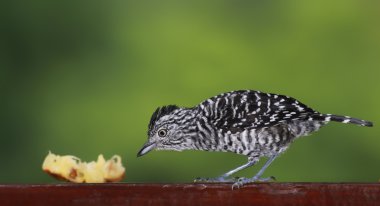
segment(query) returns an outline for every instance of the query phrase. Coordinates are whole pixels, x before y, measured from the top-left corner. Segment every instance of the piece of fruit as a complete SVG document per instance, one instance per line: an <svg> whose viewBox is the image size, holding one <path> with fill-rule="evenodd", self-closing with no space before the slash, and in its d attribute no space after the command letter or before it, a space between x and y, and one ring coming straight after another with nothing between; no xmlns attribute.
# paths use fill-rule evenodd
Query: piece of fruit
<svg viewBox="0 0 380 206"><path fill-rule="evenodd" d="M61 156L49 152L44 161L42 167L43 170L52 176L58 179L78 183L96 183L113 182L117 182L122 180L125 174L125 169L122 164L121 157L117 155L115 155L110 159L106 161L103 156L104 155L99 155L97 161L92 161L88 163L82 161L78 158L74 156L69 155Z"/></svg>

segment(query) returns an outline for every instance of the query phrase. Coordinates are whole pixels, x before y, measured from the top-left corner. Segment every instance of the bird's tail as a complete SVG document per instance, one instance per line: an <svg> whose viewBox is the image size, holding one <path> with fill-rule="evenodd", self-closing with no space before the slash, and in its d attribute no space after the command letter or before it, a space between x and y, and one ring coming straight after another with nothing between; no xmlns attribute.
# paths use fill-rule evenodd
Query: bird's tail
<svg viewBox="0 0 380 206"><path fill-rule="evenodd" d="M359 119L350 117L348 116L335 115L329 114L316 114L311 117L315 120L319 120L328 122L331 121L339 122L344 123L349 123L358 125L363 126L372 127L373 125L373 123L369 121Z"/></svg>

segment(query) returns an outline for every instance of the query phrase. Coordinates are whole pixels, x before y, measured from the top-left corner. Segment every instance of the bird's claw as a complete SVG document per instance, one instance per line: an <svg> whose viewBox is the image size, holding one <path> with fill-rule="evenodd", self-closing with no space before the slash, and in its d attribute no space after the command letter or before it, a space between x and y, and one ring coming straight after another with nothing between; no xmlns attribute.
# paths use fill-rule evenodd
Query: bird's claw
<svg viewBox="0 0 380 206"><path fill-rule="evenodd" d="M234 188L238 189L240 188L245 184L249 184L247 183L254 182L252 180L248 178L242 177L243 178L239 178L232 186L232 189L236 189Z"/></svg>
<svg viewBox="0 0 380 206"><path fill-rule="evenodd" d="M203 178L199 177L195 179L194 178L194 182L199 183L216 183L220 182L227 183L233 183L232 185L232 189L238 189L242 187L247 184L255 182L265 182L274 181L277 179L273 176L266 178L256 177L256 176L252 178L238 177L227 179L226 177L220 176L221 177L211 178Z"/></svg>
<svg viewBox="0 0 380 206"><path fill-rule="evenodd" d="M266 178L255 177L251 178L247 178L243 177L238 179L232 186L232 189L238 189L242 187L247 184L255 182L265 182L274 181L277 179L273 176Z"/></svg>
<svg viewBox="0 0 380 206"><path fill-rule="evenodd" d="M222 182L229 182L231 183L236 181L233 179L228 179L222 176L221 177L211 178L203 178L199 177L195 179L194 178L194 182L198 183L203 182L213 183Z"/></svg>

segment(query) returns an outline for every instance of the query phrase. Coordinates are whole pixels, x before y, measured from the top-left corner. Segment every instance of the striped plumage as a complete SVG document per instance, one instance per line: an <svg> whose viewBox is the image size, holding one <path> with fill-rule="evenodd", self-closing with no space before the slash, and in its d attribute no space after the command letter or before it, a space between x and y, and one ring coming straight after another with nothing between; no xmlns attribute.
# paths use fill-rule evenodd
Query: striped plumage
<svg viewBox="0 0 380 206"><path fill-rule="evenodd" d="M254 164L263 156L271 157L269 163L279 154L287 149L291 142L299 137L304 136L318 130L322 126L331 121L356 124L363 126L372 126L371 122L345 116L322 114L312 109L293 98L287 96L248 90L241 90L221 94L206 100L192 108L184 108L173 105L165 106L157 109L152 116L149 125L148 132L149 140L139 152L139 156L153 149L164 150L175 150L180 151L188 149L210 151L231 152L248 156L248 163L213 180L218 181L226 181L226 177L238 171ZM261 173L250 179L241 179L233 185L240 186L248 182L260 180Z"/></svg>

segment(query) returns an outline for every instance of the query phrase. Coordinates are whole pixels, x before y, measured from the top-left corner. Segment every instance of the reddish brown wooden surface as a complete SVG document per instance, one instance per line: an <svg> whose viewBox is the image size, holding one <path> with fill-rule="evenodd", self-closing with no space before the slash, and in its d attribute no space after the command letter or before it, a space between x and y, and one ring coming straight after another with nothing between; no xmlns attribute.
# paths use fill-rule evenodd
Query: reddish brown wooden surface
<svg viewBox="0 0 380 206"><path fill-rule="evenodd" d="M357 183L340 183L336 184L324 183L262 183L258 184L252 184L238 190L231 190L231 184L69 184L47 185L0 185L0 206L17 205L36 205L63 206L76 205L80 206L89 205L157 205L258 205L316 205L320 206L327 205L380 205L380 184L376 183L365 184Z"/></svg>

